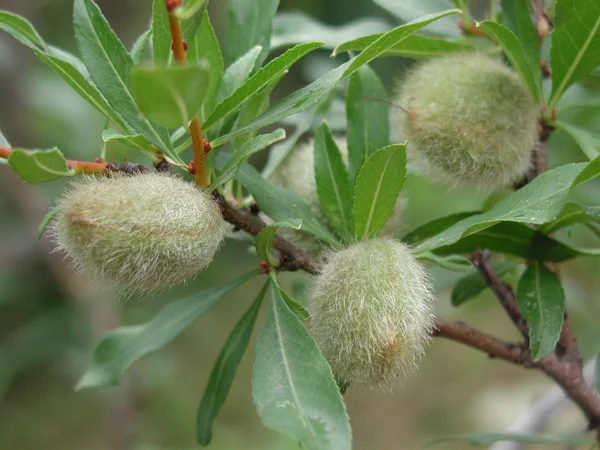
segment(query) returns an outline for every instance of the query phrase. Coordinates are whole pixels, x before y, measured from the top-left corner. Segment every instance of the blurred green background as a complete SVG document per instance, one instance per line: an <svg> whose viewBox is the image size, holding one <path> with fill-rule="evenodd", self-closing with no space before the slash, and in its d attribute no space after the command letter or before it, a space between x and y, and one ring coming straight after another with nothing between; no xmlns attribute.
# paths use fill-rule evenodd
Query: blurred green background
<svg viewBox="0 0 600 450"><path fill-rule="evenodd" d="M98 290L70 270L60 254L53 253L51 239L47 236L37 243L34 232L54 199L66 186L61 181L38 187L24 184L5 166L0 166L0 395L0 450L60 449L175 450L195 448L195 413L213 364L230 330L257 293L258 283L240 289L199 320L167 348L136 363L118 388L75 392L74 385L86 367L96 339L118 324L134 324L149 319L162 305L189 292L233 278L255 266L257 262L240 242L230 240L210 268L191 284L148 298L119 301L108 289ZM350 389L346 398L354 432L355 449L416 449L432 440L461 433L480 431L503 431L553 384L541 374L492 360L485 355L437 338L424 358L421 369L393 392ZM28 50L2 32L0 39L0 127L12 145L29 148L59 147L70 159L92 159L100 154L103 119ZM212 449L296 449L298 445L261 426L251 400L252 351L250 346L216 426ZM600 350L599 261L584 257L564 265L562 275L575 330L586 361ZM405 232L424 222L453 212L480 209L489 204L486 194L448 189L418 176L411 176L405 189L408 205L401 228ZM449 305L449 293L459 275L431 267L438 295L438 311L441 316L458 318L505 339L519 339L489 291L457 311ZM49 42L75 52L71 20L72 0L0 0L0 7L26 16ZM301 10L326 23L337 24L370 16L395 24L393 17L367 0L282 0L282 9ZM99 5L127 46L148 26L151 0L98 0ZM279 97L302 85L333 63L325 50L308 58L291 72L274 94ZM572 140L557 132L551 140L550 165L585 160ZM574 408L568 409L547 426L550 432L580 432L586 427L584 417ZM395 81L409 61L397 58L378 61L374 65L393 94ZM220 38L224 37L226 2L212 0L209 11ZM600 244L581 227L561 234L575 245L596 245ZM285 273L284 280L304 301L306 275ZM583 203L597 204L600 186L591 182L576 193ZM589 112L574 119L600 132L600 120ZM117 159L128 156L124 149L109 147L109 158ZM592 94L576 87L568 95L574 101ZM451 443L439 448L467 448L461 443ZM508 275L514 282L519 272Z"/></svg>

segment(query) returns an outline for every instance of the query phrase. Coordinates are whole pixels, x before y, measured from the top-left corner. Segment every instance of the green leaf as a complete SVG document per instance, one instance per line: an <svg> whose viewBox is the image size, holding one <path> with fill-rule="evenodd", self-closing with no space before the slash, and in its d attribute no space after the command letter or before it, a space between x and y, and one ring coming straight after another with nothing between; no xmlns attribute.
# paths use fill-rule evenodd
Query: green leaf
<svg viewBox="0 0 600 450"><path fill-rule="evenodd" d="M285 139L286 135L285 130L280 128L271 133L258 136L248 141L241 147L235 151L231 158L225 165L217 178L212 184L212 189L221 186L236 176L241 166L254 154L266 148L275 143Z"/></svg>
<svg viewBox="0 0 600 450"><path fill-rule="evenodd" d="M243 103L249 99L274 80L278 78L290 67L297 61L307 54L320 47L323 43L313 42L296 46L270 62L242 85L232 94L220 103L210 115L204 124L204 128L208 129L219 121L238 109Z"/></svg>
<svg viewBox="0 0 600 450"><path fill-rule="evenodd" d="M333 26L319 22L312 17L300 11L284 11L276 14L273 24L273 34L271 38L271 51L278 48L291 46L311 41L317 39L324 42L324 48L333 48L342 43L357 38L366 34L386 32L389 28L387 23L379 19L371 18L358 19L348 23L338 26Z"/></svg>
<svg viewBox="0 0 600 450"><path fill-rule="evenodd" d="M103 131L102 136L103 142L107 143L109 142L116 141L124 145L141 150L145 152L151 153L152 151L149 142L141 135L125 135L115 130L109 128Z"/></svg>
<svg viewBox="0 0 600 450"><path fill-rule="evenodd" d="M419 20L399 27L384 34L360 54L348 62L329 72L309 85L297 91L285 98L250 124L234 131L221 136L211 142L214 149L247 132L270 125L292 115L303 111L321 102L335 85L344 78L350 75L407 37L429 24L449 14L456 14L459 10L453 10L423 18Z"/></svg>
<svg viewBox="0 0 600 450"><path fill-rule="evenodd" d="M74 66L70 63L59 58L45 54L39 51L34 51L35 55L51 68L73 88L75 92L79 95L109 120L124 129L126 127L121 119L94 85Z"/></svg>
<svg viewBox="0 0 600 450"><path fill-rule="evenodd" d="M143 57L145 51L152 36L152 29L149 29L142 33L139 37L135 42L131 49L130 54L134 64L139 65Z"/></svg>
<svg viewBox="0 0 600 450"><path fill-rule="evenodd" d="M534 261L523 274L517 286L517 302L522 315L527 321L529 329L529 346L533 360L537 361L544 358L554 351L562 329L565 304L565 295L558 277L542 263Z"/></svg>
<svg viewBox="0 0 600 450"><path fill-rule="evenodd" d="M255 168L245 163L240 169L236 178L250 193L266 215L276 221L281 222L289 221L291 219L298 219L302 220L302 229L335 247L339 247L339 242L324 225L320 223L313 213L310 207L301 198L289 191L272 185L265 179L260 174ZM227 155L218 155L216 166L223 165Z"/></svg>
<svg viewBox="0 0 600 450"><path fill-rule="evenodd" d="M50 208L48 212L40 224L36 233L36 237L38 241L42 238L46 230L49 225L53 220L58 213L60 209L56 206L51 208Z"/></svg>
<svg viewBox="0 0 600 450"><path fill-rule="evenodd" d="M41 49L45 49L46 45L44 41L29 21L22 17L8 11L0 10L0 29L5 31L22 43L35 50Z"/></svg>
<svg viewBox="0 0 600 450"><path fill-rule="evenodd" d="M400 1L394 0L374 0L376 4L383 8L404 22L412 21L427 15L434 14L454 6L450 0L430 0L426 1L418 0L404 0ZM429 27L429 31L433 33L450 36L459 36L460 34L456 21L451 18L446 18L436 23Z"/></svg>
<svg viewBox="0 0 600 450"><path fill-rule="evenodd" d="M483 292L488 286L479 271L475 271L458 280L458 281L454 287L451 297L451 303L455 308L475 298ZM511 262L505 262L501 264L492 266L499 277L501 277L507 273L515 267L517 263Z"/></svg>
<svg viewBox="0 0 600 450"><path fill-rule="evenodd" d="M391 216L396 202L405 181L406 173L406 144L394 144L379 150L370 156L358 174L355 191L354 208L355 223L354 230L357 237L364 240L376 236Z"/></svg>
<svg viewBox="0 0 600 450"><path fill-rule="evenodd" d="M164 347L180 334L200 316L213 306L226 295L252 278L260 274L258 270L216 287L203 290L186 298L172 302L165 307L150 321L140 325L122 327L112 331L99 342L95 348L91 364L77 385L77 389L114 385L118 384L123 374L131 364L143 356Z"/></svg>
<svg viewBox="0 0 600 450"><path fill-rule="evenodd" d="M276 233L279 229L284 228L295 230L300 230L302 227L302 220L298 219L291 219L286 221L273 224L263 228L256 238L256 250L259 257L262 261L268 262L272 266L277 268L279 261L271 256L271 252Z"/></svg>
<svg viewBox="0 0 600 450"><path fill-rule="evenodd" d="M241 87L246 81L250 75L254 67L262 48L258 46L251 49L227 68L220 83L215 102L217 105L229 97ZM236 115L234 115L228 119L230 120L220 121L217 127L214 126L210 133L212 147L217 148L214 144L214 138L230 131L235 121Z"/></svg>
<svg viewBox="0 0 600 450"><path fill-rule="evenodd" d="M506 0L502 0L502 12L503 24L514 33L523 48L525 55L533 74L538 92L541 93L542 80L540 67L541 61L539 40L537 31L532 19L528 2L522 1Z"/></svg>
<svg viewBox="0 0 600 450"><path fill-rule="evenodd" d="M319 127L315 135L314 152L314 167L316 186L321 206L332 227L346 240L350 240L353 230L353 214L352 210L353 194L353 189L342 155L335 142L331 131L324 121Z"/></svg>
<svg viewBox="0 0 600 450"><path fill-rule="evenodd" d="M358 56L353 59L350 65L343 76L349 76L361 67L369 62L385 53L388 49L397 45L406 38L426 26L444 17L455 14L459 14L461 11L457 9L450 10L425 16L410 22L385 33L363 51Z"/></svg>
<svg viewBox="0 0 600 450"><path fill-rule="evenodd" d="M56 148L48 150L36 150L32 151L14 150L8 159L8 163L15 173L24 181L28 183L42 183L49 182L63 177L75 175L75 171L69 168L63 154Z"/></svg>
<svg viewBox="0 0 600 450"><path fill-rule="evenodd" d="M389 106L387 102L388 98L386 91L375 72L367 66L363 66L360 70L354 73L350 78L346 100L346 109L348 125L347 135L348 145L348 157L352 180L356 178L359 171L371 154L389 144Z"/></svg>
<svg viewBox="0 0 600 450"><path fill-rule="evenodd" d="M568 87L596 68L600 63L600 5L595 1L578 2L574 0L557 0L554 6L554 30L551 34L552 39L551 56L552 78L552 92L548 110L550 114L559 100Z"/></svg>
<svg viewBox="0 0 600 450"><path fill-rule="evenodd" d="M425 240L442 232L451 226L467 218L480 213L478 212L459 212L461 213L456 213L433 220L418 227L402 237L401 241L409 245L417 245Z"/></svg>
<svg viewBox="0 0 600 450"><path fill-rule="evenodd" d="M286 304L275 281L271 281L270 308L256 343L253 379L253 398L261 421L268 427L296 438L300 441L303 447L309 450L351 450L351 433L349 421L342 398L328 363L322 355L313 339L296 315L292 313Z"/></svg>
<svg viewBox="0 0 600 450"><path fill-rule="evenodd" d="M153 3L152 26L152 39L153 55L155 64L160 67L167 66L172 56L172 39L170 29L168 13L164 0L154 0Z"/></svg>
<svg viewBox="0 0 600 450"><path fill-rule="evenodd" d="M199 110L205 97L210 77L210 70L206 61L202 65L194 66L178 66L159 68L140 68L134 71L132 79L132 89L134 97L142 113L155 122L170 128L176 128L182 126L187 126Z"/></svg>
<svg viewBox="0 0 600 450"><path fill-rule="evenodd" d="M185 21L190 19L199 14L203 14L206 10L208 4L208 0L189 0L181 7L176 9L174 13L179 19Z"/></svg>
<svg viewBox="0 0 600 450"><path fill-rule="evenodd" d="M228 0L228 6L229 14L227 58L230 65L253 47L257 46L261 46L260 56L258 57L256 67L261 67L269 52L269 48L272 30L272 22L279 5L279 0Z"/></svg>
<svg viewBox="0 0 600 450"><path fill-rule="evenodd" d="M127 131L140 133L167 155L176 162L184 164L179 155L174 152L167 131L163 129L154 127L141 114L128 87L131 80L132 71L135 66L131 57L121 42L114 33L98 7L92 0L75 0L74 17L75 37L85 63L93 80L110 105L131 129Z"/></svg>
<svg viewBox="0 0 600 450"><path fill-rule="evenodd" d="M600 155L600 135L595 133L590 132L585 129L558 120L555 124L557 128L569 134L571 137L577 144L588 159L592 160Z"/></svg>
<svg viewBox="0 0 600 450"><path fill-rule="evenodd" d="M456 272L464 272L470 270L472 266L471 262L466 258L456 255L444 256L440 256L430 252L418 255L418 259L428 261L435 263L441 267L448 270Z"/></svg>
<svg viewBox="0 0 600 450"><path fill-rule="evenodd" d="M260 308L269 286L268 280L251 306L241 318L230 335L221 352L211 372L210 377L198 410L196 422L198 443L203 446L207 446L212 441L212 427L214 421L227 398L241 360L248 346L257 318Z"/></svg>
<svg viewBox="0 0 600 450"><path fill-rule="evenodd" d="M588 223L593 221L600 222L600 206L592 207L584 207L571 203L565 204L565 206L559 217L552 221L540 227L540 232L547 234L549 234L572 225L580 223Z"/></svg>
<svg viewBox="0 0 600 450"><path fill-rule="evenodd" d="M567 196L571 189L593 178L597 177L600 173L600 157L587 164L581 163L561 166L546 172L535 179L525 187L513 193L501 201L493 208L487 212L464 219L439 234L424 241L415 248L416 252L430 251L456 242L465 237L483 230L503 221L537 224L543 224L554 220L562 210Z"/></svg>
<svg viewBox="0 0 600 450"><path fill-rule="evenodd" d="M472 446L481 447L488 447L497 442L507 441L540 444L586 445L594 445L594 440L584 436L550 435L546 435L534 433L525 434L505 433L492 433L482 432L478 433L465 434L438 440L426 445L425 448L443 443L454 441L462 441L466 442Z"/></svg>
<svg viewBox="0 0 600 450"><path fill-rule="evenodd" d="M562 262L583 255L600 255L600 250L587 248L579 250L570 247L549 237L522 223L508 222L502 222L468 236L453 244L436 249L435 254L448 255L459 253L471 253L480 247L496 252L515 255L525 259L552 262Z"/></svg>
<svg viewBox="0 0 600 450"><path fill-rule="evenodd" d="M519 40L512 31L499 23L486 20L477 24L477 28L489 35L496 43L502 47L507 58L513 67L521 76L535 100L539 100L541 96L541 77L534 76L534 71L539 74L539 60L537 65L532 68L529 62L524 49Z"/></svg>
<svg viewBox="0 0 600 450"><path fill-rule="evenodd" d="M289 309L302 321L307 320L310 316L308 312L304 306L295 300L290 296L280 287L279 287L282 297L286 303Z"/></svg>
<svg viewBox="0 0 600 450"><path fill-rule="evenodd" d="M411 35L387 50L380 56L385 57L404 57L416 59L440 56L454 52L458 52L475 51L474 47L470 45L468 41L455 42L439 38L434 38L418 35ZM355 51L362 51L378 39L382 34L373 34L364 36L345 42L334 49L332 57L344 52Z"/></svg>
<svg viewBox="0 0 600 450"><path fill-rule="evenodd" d="M211 23L207 12L204 12L198 31L189 43L187 55L190 64L198 64L204 60L208 61L209 67L211 72L204 102L202 106L202 116L203 122L207 115L213 110L219 86L223 77L224 63L219 44Z"/></svg>

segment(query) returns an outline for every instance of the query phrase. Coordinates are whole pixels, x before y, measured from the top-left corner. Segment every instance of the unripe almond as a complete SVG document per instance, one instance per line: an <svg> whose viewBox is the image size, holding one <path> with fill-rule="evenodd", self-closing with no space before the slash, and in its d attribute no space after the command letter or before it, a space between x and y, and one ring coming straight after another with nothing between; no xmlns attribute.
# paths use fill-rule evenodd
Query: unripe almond
<svg viewBox="0 0 600 450"><path fill-rule="evenodd" d="M316 185L314 165L314 140L312 139L304 143L297 145L271 176L270 180L274 185L285 188L299 196L310 206L313 213L322 223L327 223L327 219L321 208ZM293 244L302 248L314 256L319 255L324 248L318 239L311 235L302 231L282 230L281 234ZM393 235L399 227L401 220L401 216L407 201L401 196L395 206L393 215L383 228L382 235ZM342 155L344 162L348 164L348 150L346 138L336 137L334 139Z"/></svg>
<svg viewBox="0 0 600 450"><path fill-rule="evenodd" d="M311 318L311 332L338 380L352 384L377 385L402 377L415 368L428 343L430 333L434 326L432 310L433 295L424 269L416 260L407 246L390 238L384 237L357 243L341 251L331 254L316 281L310 306Z"/></svg>
<svg viewBox="0 0 600 450"><path fill-rule="evenodd" d="M211 262L224 237L223 221L218 207L210 195L182 179L164 174L148 173L131 176L118 176L114 178L83 178L73 183L70 189L59 201L59 211L54 226L54 232L59 249L64 251L75 266L85 274L99 282L109 282L126 294L159 290L185 281L195 276Z"/></svg>
<svg viewBox="0 0 600 450"><path fill-rule="evenodd" d="M525 173L530 163L530 154L536 144L539 109L521 78L513 71L500 62L487 56L474 53L457 54L431 59L419 65L409 73L401 87L399 102L407 112L400 115L405 136L417 151L413 152L440 176L453 184L481 188L498 188L517 180Z"/></svg>

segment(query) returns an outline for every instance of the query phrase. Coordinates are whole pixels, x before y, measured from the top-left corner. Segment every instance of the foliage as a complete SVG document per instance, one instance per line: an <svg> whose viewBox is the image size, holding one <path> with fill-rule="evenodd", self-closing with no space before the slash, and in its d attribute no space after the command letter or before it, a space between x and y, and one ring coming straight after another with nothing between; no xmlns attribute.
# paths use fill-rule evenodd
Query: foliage
<svg viewBox="0 0 600 450"><path fill-rule="evenodd" d="M333 29L304 15L277 15L278 0L229 0L226 48L219 43L207 12L207 1L191 0L169 12L163 0L154 0L151 27L140 36L130 52L118 38L94 0L74 0L74 27L79 57L48 44L25 18L0 10L0 28L26 46L107 120L102 139L107 146L117 141L136 150L158 168L167 163L171 170L208 175L203 199L238 230L246 231L268 280L231 333L215 365L197 414L197 439L203 447L211 442L213 425L229 391L258 319L264 297L270 303L255 346L253 398L264 425L289 435L309 449L350 449L353 438L342 395L347 386L337 379L303 321L309 318L304 307L280 287L284 271L302 269L314 274L319 270L302 251L281 238L283 229L309 234L334 251L370 245L391 217L411 168L411 151L418 151L412 135L402 144L388 100L392 91L369 63L384 57L428 58L460 53L459 61L474 52L505 56L506 71L523 85L520 98L505 98L510 104L531 96L539 123L538 149L545 148L550 132L567 133L579 145L585 158L546 170L537 168L522 183L481 211L471 211L440 217L404 235L402 241L412 246L416 258L458 273L470 268L466 255L484 248L495 252L501 259L490 268L497 277L521 271L515 299L527 327L524 332L532 364L554 374L544 363L557 358L567 301L560 278L549 264L600 253L597 248L580 248L567 242L560 230L581 233L585 226L600 238L598 205L586 205L571 193L600 174L600 133L567 113L571 89L590 85L600 63L600 9L595 0L556 0L549 58L550 79L544 81L536 25L526 2L502 1L503 12L478 23L447 0L393 2L384 0L374 2L404 23L390 29L385 21L366 19ZM165 346L228 293L260 273L254 272L167 305L145 324L118 328L101 339L78 388L94 388L116 384L133 361ZM12 148L0 132L0 163L7 163L26 183L44 183L85 173L121 177L118 163L68 161L59 149L39 150ZM314 176L323 218L302 197L268 182L268 178L306 133L314 134ZM338 65L271 106L271 93L299 60L331 48ZM502 439L549 443L580 443L582 439L570 436L508 435L495 433L458 436L472 445L487 445ZM472 300L493 283L473 271L456 282L451 303L457 307ZM153 192L145 189L148 211L184 203L181 192ZM181 25L181 35L187 44L187 64L172 50L174 20ZM473 94L472 79L461 75L463 83L449 110ZM272 147L263 174L248 163L253 155ZM338 147L333 136L343 131L348 141L348 162ZM43 222L40 233L61 213L60 204ZM195 237L196 226L185 230L185 237L204 247ZM479 64L460 64L476 79ZM172 239L176 225L159 233L161 238ZM398 114L415 114L408 104L400 104ZM183 158L189 147L195 152L193 164ZM530 142L517 136L529 159ZM433 97L441 97L448 88L440 84ZM490 177L469 169L469 177ZM457 125L449 114L442 125ZM600 101L586 105L598 113ZM494 84L501 92L487 92L507 96L507 90ZM283 126L295 126L288 138ZM168 251L159 255L168 267ZM460 13L462 26L457 28L454 20ZM508 165L511 161L497 160L495 165ZM444 82L444 72L433 77ZM420 84L409 90L427 90ZM272 50L288 48L277 56ZM158 194L170 198L156 202ZM156 239L153 231L143 238ZM483 89L494 83L484 80ZM144 263L157 255L147 254ZM473 257L477 270L482 263Z"/></svg>

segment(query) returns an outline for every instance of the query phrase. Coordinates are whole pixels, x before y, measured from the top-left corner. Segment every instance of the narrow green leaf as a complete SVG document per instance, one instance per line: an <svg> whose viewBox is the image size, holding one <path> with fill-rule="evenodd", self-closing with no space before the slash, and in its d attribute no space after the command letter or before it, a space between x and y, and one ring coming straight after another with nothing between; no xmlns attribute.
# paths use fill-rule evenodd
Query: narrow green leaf
<svg viewBox="0 0 600 450"><path fill-rule="evenodd" d="M338 239L322 224L318 220L314 215L309 205L296 195L289 191L272 185L260 175L260 173L250 165L246 164L240 168L236 178L249 191L265 214L269 217L276 221L281 222L289 221L291 219L298 219L302 220L302 229L335 247L340 247ZM220 155L217 159L217 167L222 164L225 159L225 155Z"/></svg>
<svg viewBox="0 0 600 450"><path fill-rule="evenodd" d="M506 0L502 0L502 18L503 24L515 34L524 50L525 56L532 70L538 92L541 93L542 79L540 66L541 62L539 38L536 28L533 22L528 2L522 1Z"/></svg>
<svg viewBox="0 0 600 450"><path fill-rule="evenodd" d="M210 115L204 124L204 128L208 129L219 121L238 109L241 105L274 80L278 78L290 67L297 61L307 54L320 47L323 43L315 42L302 44L290 49L282 55L276 58L260 70L243 84L233 93L216 106L215 110Z"/></svg>
<svg viewBox="0 0 600 450"><path fill-rule="evenodd" d="M317 21L312 17L300 11L284 11L277 14L273 22L273 34L271 38L271 51L278 48L287 47L316 40L324 41L324 48L333 48L342 43L367 34L383 33L389 29L388 23L379 19L369 18L357 19L339 26L333 26Z"/></svg>
<svg viewBox="0 0 600 450"><path fill-rule="evenodd" d="M140 325L122 327L112 331L99 342L95 348L91 364L77 385L77 389L114 385L118 384L123 374L132 363L143 356L164 347L180 334L200 316L208 310L227 294L259 274L258 270L219 286L201 291L186 298L172 302L165 307L150 321Z"/></svg>
<svg viewBox="0 0 600 450"><path fill-rule="evenodd" d="M562 262L579 256L600 254L600 249L583 248L579 250L570 247L545 235L534 229L522 223L508 222L502 222L465 237L453 244L435 249L435 253L441 255L450 255L458 253L471 253L480 247L496 252L515 255L525 259L531 260L553 262Z"/></svg>
<svg viewBox="0 0 600 450"><path fill-rule="evenodd" d="M351 450L351 433L349 421L342 398L328 363L323 357L316 344L296 315L291 312L281 295L276 282L271 281L270 308L256 343L254 371L253 376L253 399L262 422L268 427L295 437L301 442L303 447L309 450Z"/></svg>
<svg viewBox="0 0 600 450"><path fill-rule="evenodd" d="M248 141L241 147L235 151L231 158L225 165L217 178L212 184L212 189L219 187L235 177L241 166L254 154L265 149L271 145L284 139L286 136L285 130L280 128L271 133L258 136Z"/></svg>
<svg viewBox="0 0 600 450"><path fill-rule="evenodd" d="M171 37L168 13L164 0L153 0L152 25L152 38L153 56L155 64L160 67L164 67L168 65L171 58L172 37Z"/></svg>
<svg viewBox="0 0 600 450"><path fill-rule="evenodd" d="M279 287L282 297L286 303L289 309L302 321L307 320L310 316L308 312L304 306L295 300L289 295L280 287Z"/></svg>
<svg viewBox="0 0 600 450"><path fill-rule="evenodd" d="M385 57L404 57L416 59L440 56L450 53L472 51L477 50L466 41L455 42L439 38L433 38L414 34L407 37L396 45L391 47L380 56ZM361 51L369 46L379 38L382 34L373 34L354 39L343 43L335 48L332 55L335 56L344 52L357 51Z"/></svg>
<svg viewBox="0 0 600 450"><path fill-rule="evenodd" d="M215 101L217 105L229 97L241 87L246 82L255 66L258 57L261 51L261 47L257 46L252 48L245 54L228 67L221 80ZM214 145L214 138L230 131L235 122L237 115L234 114L226 120L221 121L209 131L210 140L213 148L219 147Z"/></svg>
<svg viewBox="0 0 600 450"><path fill-rule="evenodd" d="M97 5L91 0L75 0L74 19L75 37L85 63L93 80L110 105L132 130L142 134L168 156L175 161L183 164L181 158L173 151L167 130L154 127L141 114L128 87L130 83L133 69L136 66L122 43L114 33Z"/></svg>
<svg viewBox="0 0 600 450"><path fill-rule="evenodd" d="M552 221L540 227L540 232L547 234L549 234L572 225L580 223L588 223L593 221L600 222L600 206L592 207L586 207L577 205L572 203L565 204L565 206L559 217Z"/></svg>
<svg viewBox="0 0 600 450"><path fill-rule="evenodd" d="M142 113L158 124L171 128L176 128L182 126L187 126L192 119L200 109L209 85L210 71L208 64L205 60L203 65L191 66L178 66L158 68L140 68L134 71L132 79L132 89L133 95Z"/></svg>
<svg viewBox="0 0 600 450"><path fill-rule="evenodd" d="M297 91L285 98L250 124L234 131L220 136L211 142L214 148L218 147L247 132L270 125L294 114L304 111L322 101L336 84L344 78L350 75L392 47L430 23L449 14L459 13L458 9L423 18L419 20L402 26L385 33L376 41L368 47L362 53L351 60L326 74L309 85Z"/></svg>
<svg viewBox="0 0 600 450"><path fill-rule="evenodd" d="M517 289L517 302L522 315L527 321L529 329L529 345L533 360L537 361L544 358L554 351L562 329L565 304L565 296L559 278L542 263L534 262L529 266L520 279Z"/></svg>
<svg viewBox="0 0 600 450"><path fill-rule="evenodd" d="M300 230L302 227L302 220L298 219L291 219L286 221L273 224L265 227L256 237L256 250L260 259L267 262L272 266L276 267L278 265L278 261L271 256L271 252L276 233L280 228L285 228L295 230Z"/></svg>
<svg viewBox="0 0 600 450"><path fill-rule="evenodd" d="M455 308L475 298L488 288L487 284L479 272L480 271L473 271L473 272L460 279L455 285L451 295L451 303ZM517 263L511 262L505 262L501 264L492 266L498 276L501 277L507 273L515 267Z"/></svg>
<svg viewBox="0 0 600 450"><path fill-rule="evenodd" d="M29 21L22 17L5 10L0 10L0 29L5 31L22 43L35 50L41 49L45 49L46 45L44 41Z"/></svg>
<svg viewBox="0 0 600 450"><path fill-rule="evenodd" d="M145 152L152 152L151 147L149 143L146 138L141 135L125 135L115 130L109 128L103 131L102 136L103 142L107 143L112 141L116 141L124 145L141 150Z"/></svg>
<svg viewBox="0 0 600 450"><path fill-rule="evenodd" d="M428 448L432 446L453 441L463 441L472 446L481 447L488 447L497 442L507 441L540 444L584 445L593 445L594 441L588 437L582 436L552 435L546 435L534 433L525 434L505 433L490 433L483 432L479 433L465 434L438 440L428 444L423 448Z"/></svg>
<svg viewBox="0 0 600 450"><path fill-rule="evenodd" d="M424 241L415 248L416 252L430 251L456 242L463 238L503 221L537 224L543 224L554 220L560 213L563 207L567 196L571 189L587 181L600 175L600 157L587 164L581 163L561 166L546 172L521 189L513 193L501 201L493 208L487 212L464 219L439 234Z"/></svg>
<svg viewBox="0 0 600 450"><path fill-rule="evenodd" d="M74 66L68 62L53 56L48 55L39 51L34 51L35 55L56 72L62 78L85 100L109 120L124 129L126 127L121 119L94 85Z"/></svg>
<svg viewBox="0 0 600 450"><path fill-rule="evenodd" d="M62 153L56 148L48 150L36 150L30 151L18 150L14 150L8 159L8 163L15 173L24 181L28 183L43 183L52 181L67 176L72 176L76 173L66 165L67 163Z"/></svg>
<svg viewBox="0 0 600 450"><path fill-rule="evenodd" d="M321 207L331 225L341 237L348 241L350 240L353 232L353 213L352 209L353 195L353 188L341 153L327 124L323 122L318 129L315 135L314 152L314 166L316 185Z"/></svg>
<svg viewBox="0 0 600 450"><path fill-rule="evenodd" d="M406 38L429 24L434 22L444 17L462 12L456 8L446 11L421 17L394 29L382 35L362 52L352 60L352 62L344 74L344 77L350 75L364 65L385 53L388 49L397 45Z"/></svg>
<svg viewBox="0 0 600 450"><path fill-rule="evenodd" d="M592 160L600 155L600 134L592 133L587 130L571 124L566 123L558 120L555 124L557 128L569 134L571 137L577 144L588 159Z"/></svg>
<svg viewBox="0 0 600 450"><path fill-rule="evenodd" d="M261 51L258 57L256 67L261 67L269 52L269 48L272 30L272 22L279 5L279 0L228 0L229 21L227 45L227 59L230 65L253 47L257 46L261 46Z"/></svg>
<svg viewBox="0 0 600 450"><path fill-rule="evenodd" d="M451 226L467 218L480 213L478 212L459 212L461 213L456 213L433 220L418 227L402 237L402 241L409 245L417 245L425 240L442 232Z"/></svg>
<svg viewBox="0 0 600 450"><path fill-rule="evenodd" d="M593 1L557 0L554 6L554 30L551 34L552 39L551 56L552 78L552 92L549 104L548 111L552 112L558 101L567 88L600 65L600 3Z"/></svg>
<svg viewBox="0 0 600 450"><path fill-rule="evenodd" d="M440 256L430 252L428 252L418 255L418 259L421 260L430 261L436 264L445 269L456 272L464 272L470 270L472 266L471 262L467 258L456 255Z"/></svg>
<svg viewBox="0 0 600 450"><path fill-rule="evenodd" d="M268 280L250 307L238 322L224 346L212 370L205 392L198 409L196 422L198 443L203 446L207 446L212 441L212 427L214 421L227 398L241 360L248 346L257 318L260 308L269 286Z"/></svg>
<svg viewBox="0 0 600 450"><path fill-rule="evenodd" d="M142 59L147 48L149 42L152 36L152 29L149 29L142 33L139 37L135 42L131 49L130 54L134 64L139 65Z"/></svg>
<svg viewBox="0 0 600 450"><path fill-rule="evenodd" d="M206 10L208 4L208 0L187 0L183 6L175 10L175 16L184 21L188 20L200 13L203 14Z"/></svg>
<svg viewBox="0 0 600 450"><path fill-rule="evenodd" d="M38 241L42 238L47 228L59 211L59 209L56 205L55 207L50 208L48 212L40 224L36 233L36 237Z"/></svg>
<svg viewBox="0 0 600 450"><path fill-rule="evenodd" d="M541 96L541 78L534 75L534 71L540 74L539 63L532 68L529 62L524 49L519 40L512 31L499 23L486 20L477 24L477 28L489 35L496 43L502 47L506 56L513 67L521 76L535 100L539 100Z"/></svg>
<svg viewBox="0 0 600 450"><path fill-rule="evenodd" d="M235 128L243 127L250 123L269 108L271 94L273 90L279 83L279 82L288 71L282 73L268 85L250 99L242 108L236 120ZM253 138L257 134L258 130L254 130L243 135L239 136L230 144L230 148L234 153L249 140Z"/></svg>
<svg viewBox="0 0 600 450"><path fill-rule="evenodd" d="M204 60L208 61L209 67L211 72L204 102L202 108L202 117L203 123L208 114L213 110L219 86L223 77L224 63L219 44L211 23L207 12L204 12L198 31L189 43L188 52L187 51L189 64L198 64Z"/></svg>
<svg viewBox="0 0 600 450"><path fill-rule="evenodd" d="M377 150L389 145L389 106L387 102L388 98L386 91L375 72L367 66L364 66L350 77L346 101L346 109L348 125L347 135L348 145L348 157L352 180L354 180L366 160Z"/></svg>
<svg viewBox="0 0 600 450"><path fill-rule="evenodd" d="M379 150L370 156L358 174L355 191L354 208L355 225L354 230L357 237L364 240L376 236L391 216L396 202L405 181L406 173L406 144L394 144Z"/></svg>
<svg viewBox="0 0 600 450"><path fill-rule="evenodd" d="M418 0L404 0L400 1L394 0L374 0L376 4L383 8L402 21L407 22L418 19L423 16L436 13L452 7L453 5L450 0L430 0L426 1ZM459 36L460 34L456 21L449 17L436 23L429 27L429 31L433 33L450 36Z"/></svg>

